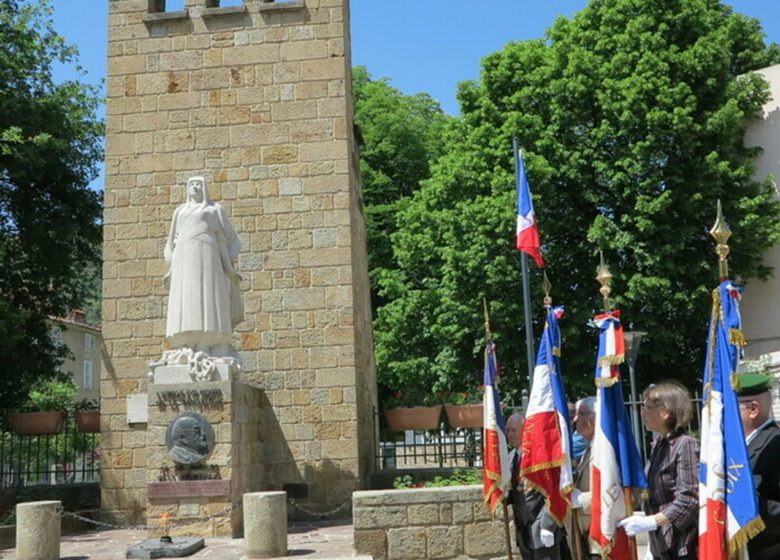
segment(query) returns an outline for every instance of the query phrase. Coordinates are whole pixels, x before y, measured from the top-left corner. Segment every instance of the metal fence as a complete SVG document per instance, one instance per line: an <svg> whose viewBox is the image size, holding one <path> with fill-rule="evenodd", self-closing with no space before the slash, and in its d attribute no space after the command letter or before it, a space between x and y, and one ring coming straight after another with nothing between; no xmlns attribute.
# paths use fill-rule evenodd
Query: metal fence
<svg viewBox="0 0 780 560"><path fill-rule="evenodd" d="M482 467L482 428L456 428L442 427L437 430L418 430L401 432L381 431L379 445L377 451L377 464L380 470L440 468Z"/></svg>
<svg viewBox="0 0 780 560"><path fill-rule="evenodd" d="M483 435L482 428L452 428L443 423L436 430L396 432L381 428L380 411L374 410L375 432L379 436L376 448L376 463L378 471L388 471L408 469L418 469L482 467L483 445ZM641 401L626 400L625 403L631 424L643 462L649 457L653 434L645 429L639 412ZM691 402L694 412L689 431L697 438L700 429L701 399L697 391ZM513 405L507 406L505 410L521 410L525 407ZM634 419L638 420L638 426L634 423Z"/></svg>
<svg viewBox="0 0 780 560"><path fill-rule="evenodd" d="M73 422L69 420L64 431L53 435L18 435L12 432L0 432L0 489L45 485L59 485L92 482L99 482L100 453L99 448L100 433L83 433L77 430Z"/></svg>

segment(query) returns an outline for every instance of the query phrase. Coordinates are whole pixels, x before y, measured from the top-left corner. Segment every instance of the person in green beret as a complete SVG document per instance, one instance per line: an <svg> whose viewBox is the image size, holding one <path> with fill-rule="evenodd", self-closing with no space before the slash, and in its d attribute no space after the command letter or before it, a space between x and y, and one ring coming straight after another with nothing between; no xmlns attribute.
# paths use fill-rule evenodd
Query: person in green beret
<svg viewBox="0 0 780 560"><path fill-rule="evenodd" d="M772 378L764 374L748 373L739 376L739 388L737 392L741 419L747 444L751 467L758 496L760 514L767 528L748 542L749 560L777 560L780 556L780 429L774 420L772 410L771 384Z"/></svg>

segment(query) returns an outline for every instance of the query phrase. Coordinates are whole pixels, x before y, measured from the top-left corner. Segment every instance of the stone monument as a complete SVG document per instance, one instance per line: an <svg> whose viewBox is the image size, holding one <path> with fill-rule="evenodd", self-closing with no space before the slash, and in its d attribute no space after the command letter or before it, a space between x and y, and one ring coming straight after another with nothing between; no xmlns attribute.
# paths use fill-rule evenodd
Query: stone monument
<svg viewBox="0 0 780 560"><path fill-rule="evenodd" d="M241 6L219 6L219 0L185 0L184 10L169 11L164 0L109 0L103 299L103 335L106 353L101 374L101 488L103 512L119 521L158 523L164 514L172 514L172 521L197 521L181 530L203 535L240 531L240 515L216 515L228 509L235 513L243 491L287 490L292 517L337 510L348 516L351 492L366 485L375 458L373 411L376 401L369 290L357 151L353 135L348 0L245 0ZM214 448L192 465L176 463L166 444L166 433L177 416L199 414L214 429ZM178 262L195 256L214 273L208 285L179 274ZM209 292L220 302L217 314L190 299ZM235 294L243 294L243 322Z"/></svg>
<svg viewBox="0 0 780 560"><path fill-rule="evenodd" d="M169 294L166 316L166 338L172 349L164 350L161 358L149 363L147 450L153 460L147 468L147 515L154 524L155 512L188 523L180 532L213 535L239 535L243 526L242 495L261 489L263 473L260 451L262 437L260 429L261 391L239 379L240 367L230 343L233 330L244 318L240 288L241 276L236 268L241 243L223 206L211 201L204 177L195 175L187 180L186 201L174 211L163 257L169 267L164 279Z"/></svg>

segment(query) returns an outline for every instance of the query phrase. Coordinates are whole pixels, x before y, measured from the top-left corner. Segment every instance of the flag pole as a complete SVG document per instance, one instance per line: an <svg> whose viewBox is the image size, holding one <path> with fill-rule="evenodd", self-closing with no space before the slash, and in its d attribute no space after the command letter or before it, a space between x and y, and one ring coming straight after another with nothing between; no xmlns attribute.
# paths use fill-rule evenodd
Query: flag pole
<svg viewBox="0 0 780 560"><path fill-rule="evenodd" d="M584 554L581 529L579 522L578 510L574 508L571 509L572 533L571 539L574 543L575 553L576 560L584 560ZM543 289L545 293L544 304L546 309L552 306L552 299L550 295L551 287L552 287L545 270L543 273Z"/></svg>
<svg viewBox="0 0 780 560"><path fill-rule="evenodd" d="M604 259L603 252L599 250L600 260L600 264L597 270L596 280L602 285L599 291L603 298L603 308L605 313L612 312L609 296L611 292L610 284L613 277L608 268ZM624 487L623 490L627 517L633 515L634 511L633 506L633 492L631 487ZM635 537L628 536L630 560L637 560L637 546Z"/></svg>
<svg viewBox="0 0 780 560"><path fill-rule="evenodd" d="M521 252L521 265L523 292L527 361L527 376L529 391L531 386L531 381L533 377L534 358L531 307L530 287L528 258L526 252ZM513 137L513 147L515 164L516 190L519 190L520 186L519 182L520 156L520 146L518 137Z"/></svg>
<svg viewBox="0 0 780 560"><path fill-rule="evenodd" d="M571 509L572 531L572 535L571 539L574 543L575 547L575 554L576 560L584 560L584 555L582 539L578 516L578 510L573 508ZM542 288L545 294L544 300L544 306L547 311L552 307L552 298L550 294L552 286L544 269L543 274Z"/></svg>
<svg viewBox="0 0 780 560"><path fill-rule="evenodd" d="M509 523L508 507L507 506L506 500L502 500L504 516L504 521L505 535L508 554L508 560L513 560ZM490 342L491 336L488 305L485 298L483 298L483 312L484 318L485 340L486 345Z"/></svg>
<svg viewBox="0 0 780 560"><path fill-rule="evenodd" d="M508 554L508 560L513 560L513 556L511 542L509 522L508 515L508 507L506 501L503 501L504 523L506 542Z"/></svg>

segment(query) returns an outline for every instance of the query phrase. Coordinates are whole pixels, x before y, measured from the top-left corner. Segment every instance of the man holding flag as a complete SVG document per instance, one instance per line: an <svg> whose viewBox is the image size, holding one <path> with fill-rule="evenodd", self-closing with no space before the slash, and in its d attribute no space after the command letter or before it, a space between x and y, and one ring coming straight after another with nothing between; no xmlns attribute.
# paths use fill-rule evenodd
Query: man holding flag
<svg viewBox="0 0 780 560"><path fill-rule="evenodd" d="M747 373L739 376L738 400L740 413L748 451L752 473L758 497L759 511L766 528L748 542L749 560L772 560L780 558L780 429L774 419L772 413L771 376L757 373Z"/></svg>
<svg viewBox="0 0 780 560"><path fill-rule="evenodd" d="M525 493L526 511L514 511L518 529L518 537L523 536L524 543L531 551L531 558L570 558L563 522L569 510L573 479L571 464L570 422L564 388L560 373L560 334L557 321L563 314L563 307L552 307L548 304L547 320L539 349L524 428L522 432L519 475L527 487Z"/></svg>

